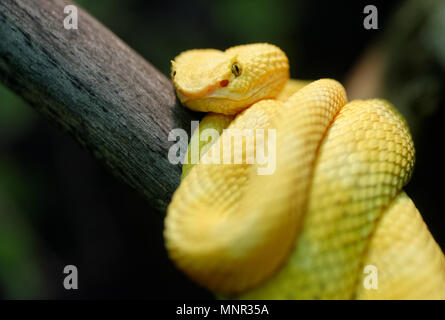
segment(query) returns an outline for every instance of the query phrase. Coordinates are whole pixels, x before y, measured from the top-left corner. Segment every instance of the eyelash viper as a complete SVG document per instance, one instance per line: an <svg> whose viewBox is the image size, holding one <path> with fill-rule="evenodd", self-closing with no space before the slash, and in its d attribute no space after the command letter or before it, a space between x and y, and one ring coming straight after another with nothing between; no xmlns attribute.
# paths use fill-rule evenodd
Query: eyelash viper
<svg viewBox="0 0 445 320"><path fill-rule="evenodd" d="M289 64L285 53L276 46L268 44L251 44L233 47L223 51L208 49L184 51L172 61L172 78L178 96L184 106L197 111L209 112L202 121L198 136L204 128L214 128L220 134L225 128L276 129L276 171L270 175L258 175L254 164L184 164L182 181L170 203L165 221L164 237L169 256L181 270L198 283L220 296L247 299L445 299L445 257L426 226L412 201L402 189L410 179L414 163L414 146L405 120L388 102L380 99L347 101L346 92L339 82L329 79L307 82L289 79ZM378 288L369 290L363 285L367 275L363 271L368 264L378 269ZM204 153L221 148L221 138L214 143L200 142L199 148ZM244 156L253 150L242 150Z"/></svg>

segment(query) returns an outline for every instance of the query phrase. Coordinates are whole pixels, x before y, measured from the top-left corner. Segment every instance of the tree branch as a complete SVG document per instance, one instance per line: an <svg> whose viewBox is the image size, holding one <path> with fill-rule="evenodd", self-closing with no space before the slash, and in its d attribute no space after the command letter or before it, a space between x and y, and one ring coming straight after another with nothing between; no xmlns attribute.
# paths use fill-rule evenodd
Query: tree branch
<svg viewBox="0 0 445 320"><path fill-rule="evenodd" d="M25 99L42 114L70 133L86 148L102 161L122 180L146 196L152 207L164 212L179 181L181 166L170 164L167 157L169 148L173 142L168 142L168 132L175 127L189 128L190 121L198 116L178 105L172 84L167 78L132 50L115 35L84 11L78 8L78 30L66 30L63 25L65 5L72 4L63 0L0 0L0 80Z"/></svg>

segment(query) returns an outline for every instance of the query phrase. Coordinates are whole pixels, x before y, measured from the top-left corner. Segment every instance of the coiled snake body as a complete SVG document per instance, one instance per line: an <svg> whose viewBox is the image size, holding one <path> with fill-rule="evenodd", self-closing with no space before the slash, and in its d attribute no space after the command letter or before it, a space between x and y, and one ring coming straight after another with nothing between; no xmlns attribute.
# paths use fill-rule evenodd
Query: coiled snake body
<svg viewBox="0 0 445 320"><path fill-rule="evenodd" d="M180 269L201 285L220 295L236 298L297 299L390 299L445 298L445 258L440 248L434 240L413 203L402 189L410 177L414 163L414 147L405 119L385 100L360 100L348 102L344 88L334 80L324 79L308 83L289 79L288 57L277 47L269 44L249 44L230 48L224 52L210 49L184 51L172 62L172 78L181 102L189 109L208 112L194 136L198 137L204 128L213 128L223 135L215 142L200 141L201 155L222 150L224 129L276 129L276 171L269 175L257 175L258 164L222 164L212 163L184 164L182 181L168 208L164 235L169 255ZM378 286L370 289L364 286L366 265L377 269ZM241 150L244 160L256 149L246 147ZM266 139L254 142L267 145Z"/></svg>

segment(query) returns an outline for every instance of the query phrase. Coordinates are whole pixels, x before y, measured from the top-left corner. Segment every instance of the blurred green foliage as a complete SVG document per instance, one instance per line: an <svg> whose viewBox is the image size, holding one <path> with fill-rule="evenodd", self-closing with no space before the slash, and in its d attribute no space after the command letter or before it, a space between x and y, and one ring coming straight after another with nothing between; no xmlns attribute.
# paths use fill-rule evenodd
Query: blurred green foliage
<svg viewBox="0 0 445 320"><path fill-rule="evenodd" d="M29 178L23 175L23 168L16 165L14 160L6 150L18 140L27 134L35 121L37 117L34 110L29 107L24 101L0 83L0 293L9 298L35 298L44 297L41 270L37 263L38 259L34 253L35 233L28 221L25 210L30 208L22 204L30 204L37 194L31 191Z"/></svg>
<svg viewBox="0 0 445 320"><path fill-rule="evenodd" d="M36 117L35 112L24 102L7 88L0 84L0 145L8 141L13 139L18 135L26 133L26 131L32 124Z"/></svg>
<svg viewBox="0 0 445 320"><path fill-rule="evenodd" d="M232 39L234 44L252 42L262 42L262 41L274 43L278 39L289 37L291 36L292 26L300 17L299 2L283 0L278 1L262 0L249 0L245 1L231 0L225 1L213 1L210 10L211 19L216 26L221 26L229 39ZM292 11L293 15L289 14Z"/></svg>
<svg viewBox="0 0 445 320"><path fill-rule="evenodd" d="M45 297L45 287L43 282L41 266L39 265L37 253L38 241L35 233L23 209L27 207L23 205L25 203L30 204L35 196L31 190L28 178L23 176L22 171L20 167L16 167L12 161L5 160L0 158L0 269L0 282L3 295L8 298L40 298Z"/></svg>

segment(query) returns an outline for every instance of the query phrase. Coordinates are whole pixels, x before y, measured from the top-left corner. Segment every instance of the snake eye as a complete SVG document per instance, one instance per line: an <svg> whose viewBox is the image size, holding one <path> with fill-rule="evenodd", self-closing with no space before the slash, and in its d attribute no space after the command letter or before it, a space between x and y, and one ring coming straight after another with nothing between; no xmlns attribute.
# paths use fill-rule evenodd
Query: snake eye
<svg viewBox="0 0 445 320"><path fill-rule="evenodd" d="M172 76L174 77L176 75L176 71L173 71Z"/></svg>
<svg viewBox="0 0 445 320"><path fill-rule="evenodd" d="M237 77L241 75L241 71L242 71L240 66L236 61L232 66L232 73Z"/></svg>

